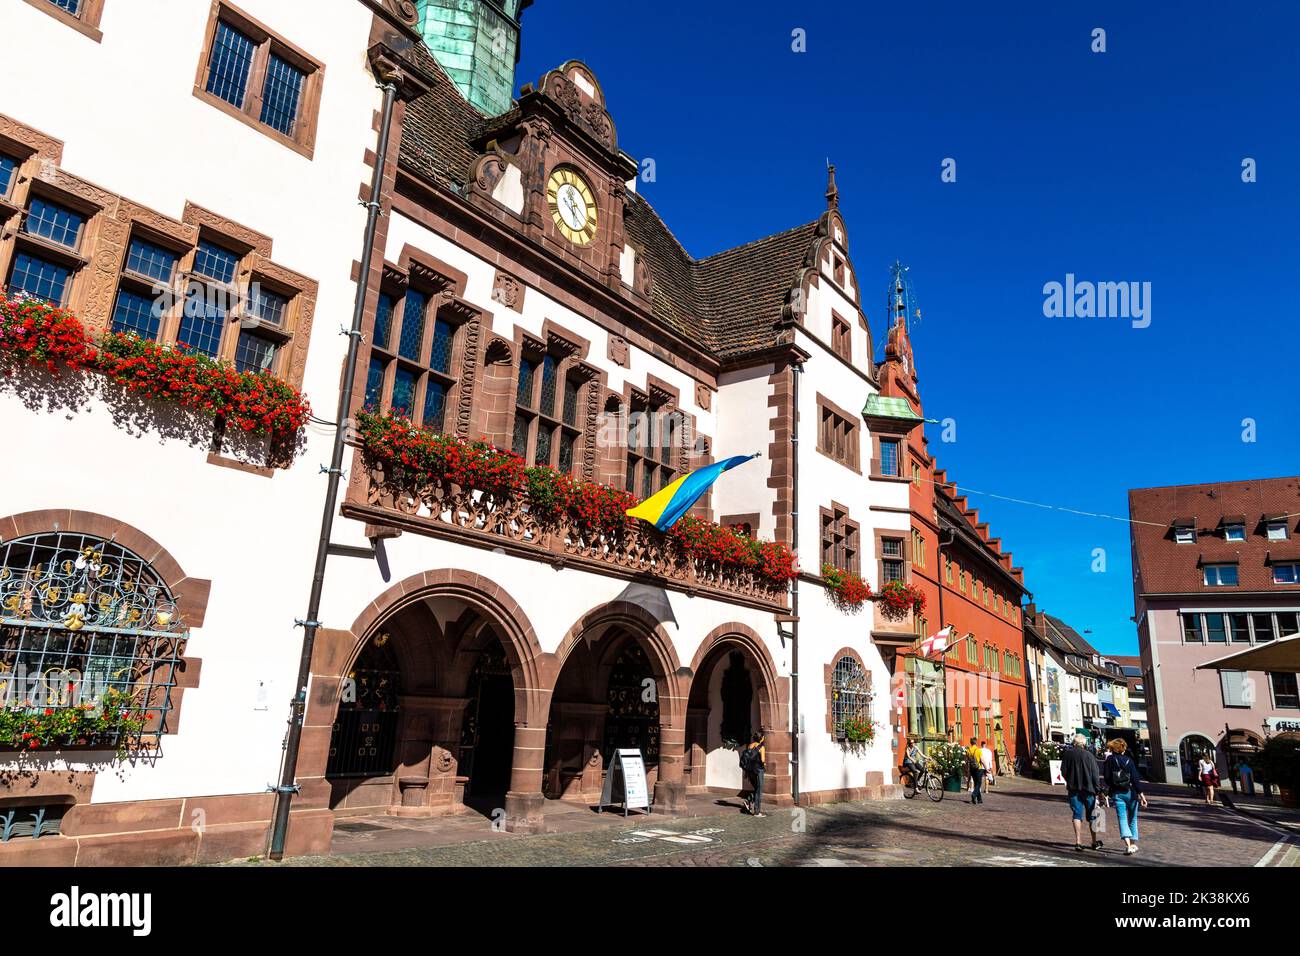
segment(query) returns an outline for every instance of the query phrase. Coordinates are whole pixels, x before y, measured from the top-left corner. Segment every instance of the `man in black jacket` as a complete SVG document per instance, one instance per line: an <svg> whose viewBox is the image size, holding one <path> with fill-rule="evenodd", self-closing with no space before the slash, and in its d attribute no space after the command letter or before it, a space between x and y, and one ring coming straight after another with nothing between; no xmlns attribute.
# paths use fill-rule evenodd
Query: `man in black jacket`
<svg viewBox="0 0 1300 956"><path fill-rule="evenodd" d="M1065 780L1075 835L1075 849L1081 852L1087 848L1082 844L1083 832L1083 823L1086 817L1092 837L1092 850L1100 849L1103 844L1097 835L1096 822L1096 801L1100 786L1100 776L1097 760L1087 746L1087 738L1079 733L1074 739L1073 745L1062 753L1061 773Z"/></svg>

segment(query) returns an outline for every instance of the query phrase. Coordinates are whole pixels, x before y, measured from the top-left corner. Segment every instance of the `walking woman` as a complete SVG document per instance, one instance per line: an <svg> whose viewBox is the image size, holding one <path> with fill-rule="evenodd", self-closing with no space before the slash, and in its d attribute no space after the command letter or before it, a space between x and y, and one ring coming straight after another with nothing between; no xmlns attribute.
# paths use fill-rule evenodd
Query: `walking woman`
<svg viewBox="0 0 1300 956"><path fill-rule="evenodd" d="M1147 799L1141 788L1141 781L1137 766L1131 756L1127 754L1127 742L1120 737L1107 743L1108 753L1103 765L1103 777L1117 811L1120 835L1126 845L1126 855L1136 854L1138 847L1138 807L1147 808Z"/></svg>
<svg viewBox="0 0 1300 956"><path fill-rule="evenodd" d="M1206 805L1214 804L1215 789L1219 784L1219 776L1211 755L1208 751L1201 756L1197 766L1198 777L1204 789Z"/></svg>

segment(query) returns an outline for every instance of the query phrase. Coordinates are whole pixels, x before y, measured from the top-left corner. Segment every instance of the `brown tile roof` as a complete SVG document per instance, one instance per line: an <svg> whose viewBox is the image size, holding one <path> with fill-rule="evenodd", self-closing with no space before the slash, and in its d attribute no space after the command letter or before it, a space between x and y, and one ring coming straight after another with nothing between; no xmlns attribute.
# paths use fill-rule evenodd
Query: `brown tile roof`
<svg viewBox="0 0 1300 956"><path fill-rule="evenodd" d="M652 314L668 328L699 343L720 357L729 357L775 344L777 324L788 294L810 258L820 219L699 260L691 257L645 198L629 191L624 225L629 241L643 251L652 279ZM401 156L402 165L450 190L462 191L480 151L472 145L499 128L509 127L515 110L490 119L471 106L430 55L428 72L436 79L434 90L407 105Z"/></svg>
<svg viewBox="0 0 1300 956"><path fill-rule="evenodd" d="M1268 559L1300 558L1300 504L1300 477L1291 477L1139 489L1129 491L1129 511L1139 593L1183 593L1228 594L1239 591L1273 591L1296 594L1299 588L1273 584ZM1203 582L1203 564L1237 562L1239 586L1206 586ZM1290 513L1287 540L1268 541L1263 518ZM1246 540L1226 541L1220 526L1223 519L1245 515ZM1197 531L1195 543L1179 544L1174 539L1173 522L1194 518Z"/></svg>

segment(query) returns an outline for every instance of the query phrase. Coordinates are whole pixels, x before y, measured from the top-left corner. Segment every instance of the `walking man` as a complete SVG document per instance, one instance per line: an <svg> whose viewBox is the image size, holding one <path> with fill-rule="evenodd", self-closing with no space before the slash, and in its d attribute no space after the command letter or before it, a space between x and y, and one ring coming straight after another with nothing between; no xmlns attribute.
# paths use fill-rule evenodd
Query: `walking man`
<svg viewBox="0 0 1300 956"><path fill-rule="evenodd" d="M995 754L988 746L986 741L981 741L980 747L981 753L981 763L984 770L984 777L986 784L986 793L988 787L992 787L995 776Z"/></svg>
<svg viewBox="0 0 1300 956"><path fill-rule="evenodd" d="M1096 818L1096 800L1100 785L1100 777L1097 760L1088 748L1088 740L1083 734L1076 734L1073 746L1062 752L1061 773L1066 783L1068 800L1071 808L1076 850L1081 852L1087 849L1083 842L1083 821L1087 820L1092 839L1091 848L1096 851L1102 847L1103 841L1097 837Z"/></svg>

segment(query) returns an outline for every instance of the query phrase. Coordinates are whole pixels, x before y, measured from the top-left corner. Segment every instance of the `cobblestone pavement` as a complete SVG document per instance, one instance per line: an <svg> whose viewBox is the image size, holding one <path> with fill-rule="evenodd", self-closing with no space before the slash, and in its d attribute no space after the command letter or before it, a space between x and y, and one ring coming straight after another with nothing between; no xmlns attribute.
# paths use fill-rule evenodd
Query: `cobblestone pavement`
<svg viewBox="0 0 1300 956"><path fill-rule="evenodd" d="M966 803L966 795L950 794L937 804L920 795L915 800L834 804L800 810L777 809L764 818L751 818L733 809L706 804L719 812L677 817L654 815L611 821L607 814L591 825L571 824L566 832L529 836L493 832L487 819L458 819L459 834L453 843L432 833L427 845L368 851L364 840L336 838L332 855L285 860L286 866L547 866L594 865L627 866L1215 866L1300 865L1296 839L1279 830L1221 807L1208 807L1175 788L1150 794L1151 807L1140 814L1141 850L1135 857L1124 857L1113 808L1106 813L1105 847L1099 852L1076 853L1064 793L1037 781L1002 778L981 807ZM342 821L355 834L359 821Z"/></svg>

